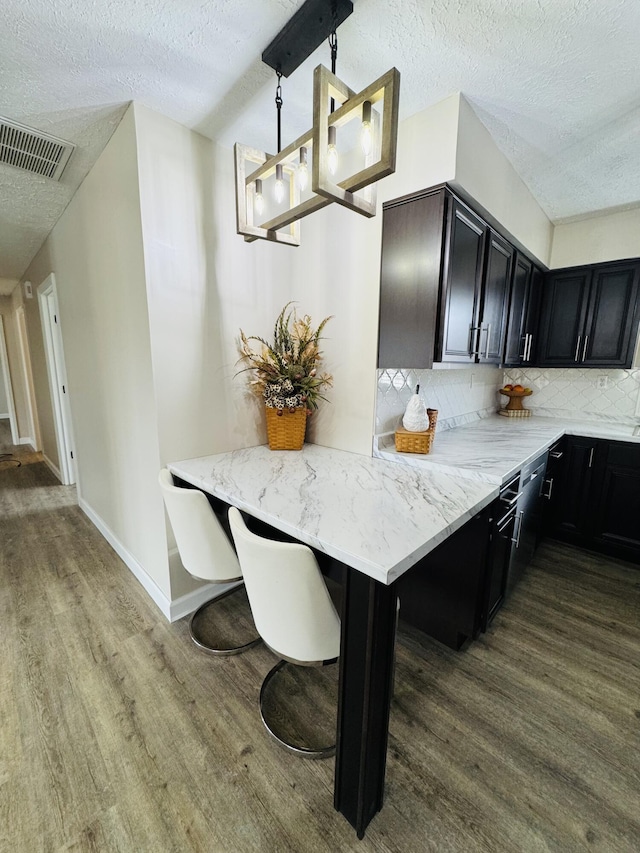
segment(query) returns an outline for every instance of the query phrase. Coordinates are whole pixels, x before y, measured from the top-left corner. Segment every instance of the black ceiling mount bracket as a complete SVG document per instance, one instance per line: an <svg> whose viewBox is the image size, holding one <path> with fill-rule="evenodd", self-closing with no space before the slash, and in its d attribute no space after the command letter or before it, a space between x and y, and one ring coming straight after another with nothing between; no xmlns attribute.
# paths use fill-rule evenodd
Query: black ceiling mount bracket
<svg viewBox="0 0 640 853"><path fill-rule="evenodd" d="M353 11L353 3L349 0L306 0L262 54L262 61L276 71L280 71L284 77L288 77L337 28Z"/></svg>

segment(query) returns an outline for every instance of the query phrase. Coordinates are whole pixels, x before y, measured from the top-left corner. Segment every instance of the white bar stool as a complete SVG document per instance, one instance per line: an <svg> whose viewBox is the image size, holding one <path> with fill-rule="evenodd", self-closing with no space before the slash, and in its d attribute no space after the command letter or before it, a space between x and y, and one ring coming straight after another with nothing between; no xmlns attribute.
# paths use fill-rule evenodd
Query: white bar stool
<svg viewBox="0 0 640 853"><path fill-rule="evenodd" d="M265 677L260 692L260 711L263 722L270 735L284 747L299 755L315 758L329 757L335 753L335 743L325 747L313 748L288 742L275 733L265 713L264 702L266 687L287 663L303 666L320 666L337 662L340 648L340 619L329 594L321 572L311 549L301 543L286 543L263 538L248 530L240 513L235 507L231 507L228 516L256 627L265 643L281 659Z"/></svg>
<svg viewBox="0 0 640 853"><path fill-rule="evenodd" d="M175 486L170 472L167 468L160 470L159 481L165 505L174 533L183 567L195 578L217 584L228 583L242 580L242 571L237 557L230 542L204 493L196 489L180 488ZM192 614L189 627L192 640L201 650L214 655L231 655L240 653L261 642L259 636L242 645L229 648L216 648L206 643L197 634L194 628L194 622L205 609L212 607L223 598L235 592L242 587L237 587L205 603Z"/></svg>

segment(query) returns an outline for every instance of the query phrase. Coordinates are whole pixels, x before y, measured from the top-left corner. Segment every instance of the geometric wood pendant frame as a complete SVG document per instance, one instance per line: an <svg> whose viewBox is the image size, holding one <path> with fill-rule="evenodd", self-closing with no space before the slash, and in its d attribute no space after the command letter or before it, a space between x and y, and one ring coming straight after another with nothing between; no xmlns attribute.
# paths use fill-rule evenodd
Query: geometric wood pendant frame
<svg viewBox="0 0 640 853"><path fill-rule="evenodd" d="M296 246L300 244L299 220L334 201L367 217L374 216L376 211L374 182L395 171L400 74L394 67L359 93L355 93L321 64L314 70L313 127L275 156L238 143L234 147L236 194L237 231L248 242L260 239ZM365 168L334 184L328 169L327 152L328 129L330 125L338 128L361 114L363 102L369 101L372 105L382 100L383 104L382 116L372 109L371 116L375 138L380 139L380 157L373 163L373 152L365 157ZM277 165L281 165L289 180L289 208L259 225L254 222L255 180L266 180L275 173ZM311 155L311 196L302 202L295 174L299 151L304 145ZM329 100L331 96L342 105L330 114ZM258 165L247 175L247 164ZM366 191L361 197L355 194L365 187Z"/></svg>

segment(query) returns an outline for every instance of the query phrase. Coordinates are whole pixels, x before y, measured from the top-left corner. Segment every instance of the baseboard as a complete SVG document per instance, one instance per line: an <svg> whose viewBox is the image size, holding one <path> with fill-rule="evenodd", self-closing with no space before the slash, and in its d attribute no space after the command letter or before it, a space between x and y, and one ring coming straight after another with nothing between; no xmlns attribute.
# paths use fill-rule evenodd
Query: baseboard
<svg viewBox="0 0 640 853"><path fill-rule="evenodd" d="M194 611L200 606L206 602L223 595L228 590L240 586L242 582L234 582L236 583L216 584L208 584L182 596L174 601L170 603L170 621L173 622L186 616Z"/></svg>
<svg viewBox="0 0 640 853"><path fill-rule="evenodd" d="M8 413L0 413L0 419L8 419L10 418L10 414Z"/></svg>
<svg viewBox="0 0 640 853"><path fill-rule="evenodd" d="M82 497L78 489L78 502L80 507L122 560L142 586L168 621L173 622L191 613L204 603L223 594L229 589L239 586L241 582L221 584L207 584L172 601L168 599L162 591L134 557L123 545L107 524L103 520Z"/></svg>
<svg viewBox="0 0 640 853"><path fill-rule="evenodd" d="M27 437L23 437L25 438L19 438L18 440L18 444L21 445L30 445L33 450L34 448L34 453L35 451L35 442L33 438Z"/></svg>
<svg viewBox="0 0 640 853"><path fill-rule="evenodd" d="M62 475L60 471L48 457L43 452L43 460L47 466L58 480L61 484L63 481ZM30 443L30 440L21 440L21 444L24 443Z"/></svg>
<svg viewBox="0 0 640 853"><path fill-rule="evenodd" d="M171 610L171 602L135 558L124 546L109 527L84 499L79 496L79 506L92 522L137 579L162 613L169 621L173 621ZM173 618L181 618L177 616Z"/></svg>

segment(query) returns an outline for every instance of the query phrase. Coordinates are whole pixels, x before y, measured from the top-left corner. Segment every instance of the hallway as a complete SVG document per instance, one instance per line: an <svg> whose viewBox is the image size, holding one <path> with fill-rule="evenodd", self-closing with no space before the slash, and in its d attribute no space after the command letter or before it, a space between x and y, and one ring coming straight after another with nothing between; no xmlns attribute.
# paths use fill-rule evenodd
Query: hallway
<svg viewBox="0 0 640 853"><path fill-rule="evenodd" d="M303 761L279 749L263 731L257 708L258 688L274 658L263 646L238 657L214 659L199 652L190 642L186 620L170 625L77 505L75 487L60 487L43 462L0 470L0 852L13 853L47 851L259 853L329 851L504 853L539 851L631 853L640 849L640 727L640 577L638 569L554 544L544 544L527 578L487 634L460 654L401 628L392 716L385 806L361 843L332 805L333 761ZM227 628L243 620L242 603L232 599L221 619ZM331 721L331 701L318 701L317 714Z"/></svg>

